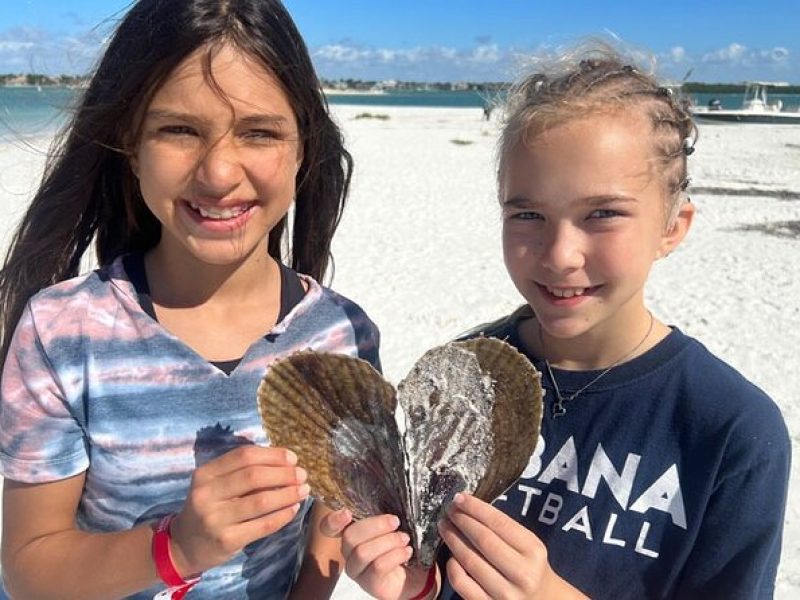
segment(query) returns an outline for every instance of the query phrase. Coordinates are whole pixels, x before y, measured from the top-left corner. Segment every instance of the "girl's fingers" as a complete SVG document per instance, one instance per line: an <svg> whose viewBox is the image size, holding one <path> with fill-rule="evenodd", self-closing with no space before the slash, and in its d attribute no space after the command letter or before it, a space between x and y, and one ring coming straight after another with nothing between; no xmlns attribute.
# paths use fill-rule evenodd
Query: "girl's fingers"
<svg viewBox="0 0 800 600"><path fill-rule="evenodd" d="M489 600L491 598L481 586L474 580L470 576L458 562L456 559L452 558L447 561L446 569L449 582L452 587L460 596L466 600Z"/></svg>
<svg viewBox="0 0 800 600"><path fill-rule="evenodd" d="M280 467L259 465L246 467L216 478L213 483L215 500L221 500L248 495L255 491L269 489L277 489L285 487L303 485L307 479L307 472L300 467L288 466Z"/></svg>
<svg viewBox="0 0 800 600"><path fill-rule="evenodd" d="M254 520L283 510L298 504L307 498L309 493L309 488L307 484L292 486L255 492L229 502L225 508L227 515L226 521L231 524Z"/></svg>
<svg viewBox="0 0 800 600"><path fill-rule="evenodd" d="M184 525L180 517L173 522L172 538L176 544L172 549L176 556L177 563L189 568L185 571L190 573L207 570L224 562L252 542L278 531L293 519L300 509L300 504L294 504L258 518L248 521L219 526L209 531L192 531L191 525L184 532Z"/></svg>
<svg viewBox="0 0 800 600"><path fill-rule="evenodd" d="M346 558L347 570L348 575L354 579L359 578L367 569L371 569L370 576L378 580L387 573L406 562L411 556L412 551L409 545L410 537L406 532L393 531L361 543L343 553Z"/></svg>
<svg viewBox="0 0 800 600"><path fill-rule="evenodd" d="M476 547L468 537L447 519L439 522L439 530L444 542L450 550L459 568L467 574L470 581L478 585L483 592L494 598L504 597L509 587L506 579L497 566L496 557L486 556L482 550ZM520 555L514 555L500 561L510 560L517 564L520 560ZM506 567L505 562L500 562L502 566Z"/></svg>
<svg viewBox="0 0 800 600"><path fill-rule="evenodd" d="M297 464L297 457L292 451L282 448L248 445L239 447L200 467L195 472L195 477L202 480L220 477L249 466L261 466L292 467Z"/></svg>
<svg viewBox="0 0 800 600"><path fill-rule="evenodd" d="M488 564L505 579L518 586L527 587L531 582L532 573L538 573L542 564L547 564L547 553L543 543L536 535L497 509L473 497L459 494L454 504L448 510L448 521L462 539L474 549L484 562ZM466 568L473 576L483 573L481 583L484 587L495 580L485 571L472 572L471 563L465 561L474 560L466 555L463 559L459 558L462 567ZM494 589L487 589L490 593L495 594Z"/></svg>
<svg viewBox="0 0 800 600"><path fill-rule="evenodd" d="M345 509L332 511L325 515L321 521L319 527L322 534L328 537L337 538L341 536L345 528L352 522L353 518L349 510Z"/></svg>
<svg viewBox="0 0 800 600"><path fill-rule="evenodd" d="M254 541L258 540L279 530L291 522L299 511L301 505L297 503L252 520L231 527L226 533L226 539L230 541L229 550L237 551Z"/></svg>
<svg viewBox="0 0 800 600"><path fill-rule="evenodd" d="M518 553L523 554L530 549L532 533L497 508L468 494L458 493L449 508L449 514L460 512L470 517L495 534Z"/></svg>
<svg viewBox="0 0 800 600"><path fill-rule="evenodd" d="M379 516L368 517L355 522L345 529L342 538L342 549L343 555L347 558L352 553L353 549L368 541L396 531L400 523L399 519L393 515L377 515Z"/></svg>

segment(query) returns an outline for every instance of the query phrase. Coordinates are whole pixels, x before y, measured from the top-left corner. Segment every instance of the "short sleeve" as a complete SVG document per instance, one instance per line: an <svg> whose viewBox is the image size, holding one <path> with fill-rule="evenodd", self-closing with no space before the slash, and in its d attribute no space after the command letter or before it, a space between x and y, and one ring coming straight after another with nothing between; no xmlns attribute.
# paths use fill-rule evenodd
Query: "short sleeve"
<svg viewBox="0 0 800 600"><path fill-rule="evenodd" d="M30 302L26 307L14 333L3 369L0 391L0 470L5 478L26 483L42 483L67 478L86 470L89 463L85 433L69 402L37 330Z"/></svg>
<svg viewBox="0 0 800 600"><path fill-rule="evenodd" d="M337 294L332 294L333 300L344 312L353 334L356 349L357 357L368 362L378 371L382 371L379 355L380 335L377 325L369 318L364 310L355 303Z"/></svg>
<svg viewBox="0 0 800 600"><path fill-rule="evenodd" d="M787 430L777 408L771 405L769 410L747 416L745 430L740 432L710 499L697 540L682 573L677 598L773 599L775 580L780 557L791 457L791 445Z"/></svg>
<svg viewBox="0 0 800 600"><path fill-rule="evenodd" d="M381 373L382 369L379 355L380 335L379 331L376 325L364 315L364 321L356 329L356 334L358 353L359 357L369 362L377 370Z"/></svg>

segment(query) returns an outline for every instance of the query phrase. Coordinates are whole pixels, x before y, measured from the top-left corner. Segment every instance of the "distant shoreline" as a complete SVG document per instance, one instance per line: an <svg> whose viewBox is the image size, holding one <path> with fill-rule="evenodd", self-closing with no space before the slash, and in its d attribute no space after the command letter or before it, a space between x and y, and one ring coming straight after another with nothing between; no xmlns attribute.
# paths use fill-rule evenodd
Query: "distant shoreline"
<svg viewBox="0 0 800 600"><path fill-rule="evenodd" d="M377 95L385 93L398 92L430 91L496 93L505 90L510 84L502 82L433 82L349 80L322 80L323 92L328 95ZM56 78L40 75L21 75L0 75L0 88L51 88L84 89L89 85L89 77L65 76ZM714 94L742 94L745 90L745 83L730 84L724 83L686 82L680 86L682 92L689 94L705 93ZM788 94L800 94L800 85L769 86L773 93Z"/></svg>

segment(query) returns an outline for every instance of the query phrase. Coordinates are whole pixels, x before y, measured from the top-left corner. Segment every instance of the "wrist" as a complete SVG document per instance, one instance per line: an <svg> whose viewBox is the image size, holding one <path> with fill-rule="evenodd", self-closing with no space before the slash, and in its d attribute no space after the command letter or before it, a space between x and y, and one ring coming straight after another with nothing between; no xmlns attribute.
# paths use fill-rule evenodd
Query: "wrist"
<svg viewBox="0 0 800 600"><path fill-rule="evenodd" d="M151 547L151 552L157 575L163 584L167 586L168 597L177 600L183 597L200 579L200 573L184 576L175 562L172 551L171 527L175 514L170 514L159 520L155 525Z"/></svg>
<svg viewBox="0 0 800 600"><path fill-rule="evenodd" d="M559 576L548 563L542 588L542 597L549 598L559 598L581 600L579 599L588 600L588 597Z"/></svg>
<svg viewBox="0 0 800 600"><path fill-rule="evenodd" d="M438 590L438 569L436 564L434 563L426 573L426 576L422 588L414 595L409 598L409 600L430 600L436 597Z"/></svg>
<svg viewBox="0 0 800 600"><path fill-rule="evenodd" d="M190 559L184 551L183 547L179 541L185 538L181 534L181 521L178 514L173 514L170 522L169 529L169 548L171 557L174 565L179 574L185 579L197 578L202 573L202 569L195 567Z"/></svg>

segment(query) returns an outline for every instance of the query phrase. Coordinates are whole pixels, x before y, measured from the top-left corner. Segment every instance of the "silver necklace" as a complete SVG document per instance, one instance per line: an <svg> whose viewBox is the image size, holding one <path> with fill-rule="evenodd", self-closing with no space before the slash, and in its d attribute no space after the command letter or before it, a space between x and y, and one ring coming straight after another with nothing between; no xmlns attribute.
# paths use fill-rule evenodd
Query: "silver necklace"
<svg viewBox="0 0 800 600"><path fill-rule="evenodd" d="M566 409L565 404L574 400L587 389L603 377L614 368L623 362L635 353L644 343L651 334L654 324L654 318L651 312L648 311L650 318L649 326L645 335L637 344L633 349L604 369L595 377L585 385L575 392L565 398L562 394L555 378L549 361L545 358L545 365L547 369L549 377L553 385L556 398L552 408L552 414L554 418L562 416L566 413ZM541 327L539 324L538 329L538 336L540 341L540 345L543 349L544 344Z"/></svg>

